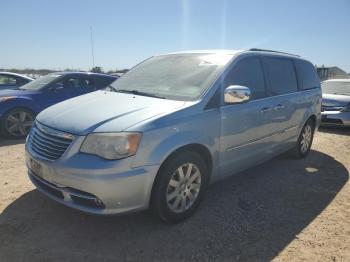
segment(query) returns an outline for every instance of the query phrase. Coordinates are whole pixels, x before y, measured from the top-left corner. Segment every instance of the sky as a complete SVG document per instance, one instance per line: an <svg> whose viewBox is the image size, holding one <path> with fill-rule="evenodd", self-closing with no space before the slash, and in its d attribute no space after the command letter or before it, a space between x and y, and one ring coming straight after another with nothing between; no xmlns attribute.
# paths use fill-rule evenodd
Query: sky
<svg viewBox="0 0 350 262"><path fill-rule="evenodd" d="M246 49L254 47L284 51L300 55L317 65L338 66L350 73L350 0L283 0L250 0L146 0L111 1L105 0L59 0L0 0L1 11L0 20L0 68L43 68L62 70L66 68L88 70L92 68L90 28L92 28L94 56L94 66L101 66L104 70L129 68L152 55L176 51L198 49Z"/></svg>

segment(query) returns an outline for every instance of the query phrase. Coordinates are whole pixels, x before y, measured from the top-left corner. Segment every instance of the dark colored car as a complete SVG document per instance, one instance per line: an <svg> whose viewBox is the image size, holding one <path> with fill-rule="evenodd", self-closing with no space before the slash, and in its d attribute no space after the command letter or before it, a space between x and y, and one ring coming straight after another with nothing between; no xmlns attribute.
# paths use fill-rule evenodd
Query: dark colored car
<svg viewBox="0 0 350 262"><path fill-rule="evenodd" d="M3 135L14 138L22 138L26 136L30 129L36 115L44 109L50 106L65 100L105 88L119 77L102 74L83 72L59 72L46 75L26 84L21 87L14 90L0 90L0 126Z"/></svg>
<svg viewBox="0 0 350 262"><path fill-rule="evenodd" d="M0 72L0 90L11 89L16 89L32 81L33 81L33 79L29 77L19 74L8 72Z"/></svg>

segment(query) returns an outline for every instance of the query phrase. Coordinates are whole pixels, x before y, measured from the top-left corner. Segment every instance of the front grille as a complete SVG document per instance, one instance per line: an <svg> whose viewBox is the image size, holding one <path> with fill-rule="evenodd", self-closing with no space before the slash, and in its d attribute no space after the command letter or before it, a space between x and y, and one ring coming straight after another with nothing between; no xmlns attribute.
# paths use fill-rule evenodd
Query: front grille
<svg viewBox="0 0 350 262"><path fill-rule="evenodd" d="M322 112L327 111L340 111L345 108L342 106L322 106L321 109Z"/></svg>
<svg viewBox="0 0 350 262"><path fill-rule="evenodd" d="M74 139L73 135L52 129L41 124L37 122L33 125L28 138L28 145L31 150L38 155L43 158L49 160L56 160L60 158L67 149L71 143Z"/></svg>

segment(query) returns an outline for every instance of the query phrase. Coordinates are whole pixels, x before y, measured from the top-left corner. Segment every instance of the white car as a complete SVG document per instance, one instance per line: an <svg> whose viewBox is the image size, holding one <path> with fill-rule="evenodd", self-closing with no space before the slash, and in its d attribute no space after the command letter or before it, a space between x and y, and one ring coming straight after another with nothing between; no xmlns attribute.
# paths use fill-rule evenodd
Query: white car
<svg viewBox="0 0 350 262"><path fill-rule="evenodd" d="M350 79L333 79L322 82L322 110L321 114L322 114L321 124L324 125L349 126L350 126Z"/></svg>

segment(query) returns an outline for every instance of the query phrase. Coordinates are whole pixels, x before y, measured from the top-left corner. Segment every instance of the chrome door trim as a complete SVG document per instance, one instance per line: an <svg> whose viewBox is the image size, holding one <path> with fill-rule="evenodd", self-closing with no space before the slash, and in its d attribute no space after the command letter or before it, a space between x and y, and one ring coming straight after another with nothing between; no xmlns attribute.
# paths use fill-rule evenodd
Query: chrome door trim
<svg viewBox="0 0 350 262"><path fill-rule="evenodd" d="M276 132L262 138L249 141L247 143L236 146L231 146L226 148L225 151L229 151L234 150L248 146L256 143L273 137L279 135L296 129L297 127L298 126L293 126L284 130Z"/></svg>

